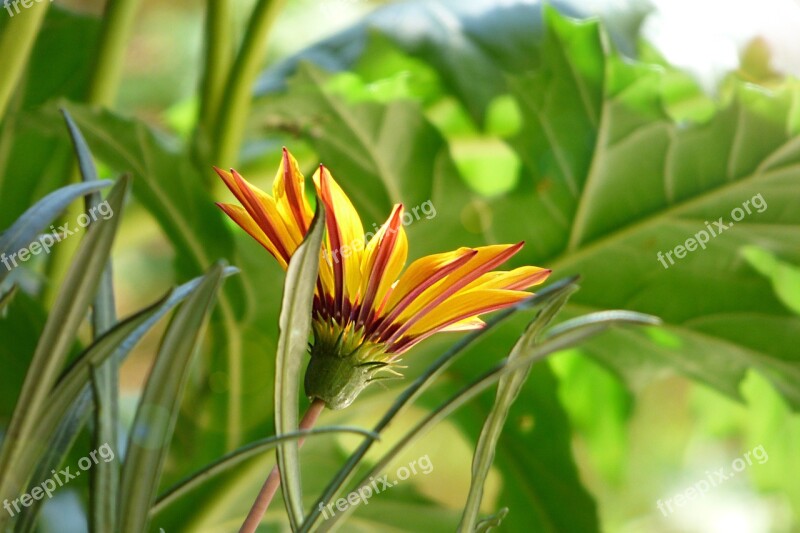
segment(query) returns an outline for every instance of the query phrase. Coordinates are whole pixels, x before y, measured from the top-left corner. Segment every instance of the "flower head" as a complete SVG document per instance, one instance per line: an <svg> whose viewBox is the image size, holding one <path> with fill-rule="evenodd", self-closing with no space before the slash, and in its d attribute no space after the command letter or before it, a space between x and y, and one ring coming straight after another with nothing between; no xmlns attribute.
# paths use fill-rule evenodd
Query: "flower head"
<svg viewBox="0 0 800 533"><path fill-rule="evenodd" d="M403 205L395 205L386 223L369 240L365 235L361 219L347 196L322 165L313 177L318 197L326 211L327 235L320 256L319 272L313 306L313 343L305 383L308 397L320 398L332 409L346 408L371 381L399 375L394 368L400 356L416 344L438 332L480 329L484 324L479 315L507 307L532 295L524 290L543 282L551 271L530 265L509 271L492 271L519 251L524 243L467 248L420 258L403 270L407 259L408 243L403 224ZM246 181L234 169L230 172L215 169L241 205L218 204L233 220L270 252L285 269L310 227L313 212L305 194L305 180L291 154L285 148L271 196Z"/></svg>

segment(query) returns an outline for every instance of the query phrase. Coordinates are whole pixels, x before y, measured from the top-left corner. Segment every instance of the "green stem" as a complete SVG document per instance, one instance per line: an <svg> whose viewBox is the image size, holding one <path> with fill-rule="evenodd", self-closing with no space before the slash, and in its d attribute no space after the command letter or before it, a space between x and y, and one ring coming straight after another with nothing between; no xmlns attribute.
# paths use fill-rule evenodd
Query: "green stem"
<svg viewBox="0 0 800 533"><path fill-rule="evenodd" d="M86 104L109 107L113 106L120 83L124 64L124 56L140 0L108 0L97 44L95 48L97 52L85 99ZM77 247L77 241L67 240L52 251L48 263L47 274L51 282L48 287L57 287L67 269L69 261ZM79 181L80 174L76 165L69 162L69 167L64 170L67 184ZM70 206L63 216L63 220L74 221L81 213L80 207ZM51 289L46 289L44 296L45 301L51 303L55 292Z"/></svg>
<svg viewBox="0 0 800 533"><path fill-rule="evenodd" d="M230 66L233 56L232 26L228 0L208 0L205 25L206 37L205 62L201 91L200 114L200 123L204 128L206 132L213 131L220 103L225 87L225 81L230 74Z"/></svg>
<svg viewBox="0 0 800 533"><path fill-rule="evenodd" d="M0 36L0 80L0 122L4 117L11 97L21 78L48 8L51 2L41 2L15 13L15 5L18 10L20 5L8 4L4 6L12 17Z"/></svg>
<svg viewBox="0 0 800 533"><path fill-rule="evenodd" d="M92 77L90 81L86 102L90 104L104 106L112 106L116 97L123 69L125 49L131 32L140 0L108 0L105 11L95 59Z"/></svg>
<svg viewBox="0 0 800 533"><path fill-rule="evenodd" d="M285 4L287 0L259 0L252 14L242 45L228 79L216 122L216 135L213 150L213 161L219 166L225 167L234 165L242 143L244 124L250 108L252 87L264 58L270 30L278 14Z"/></svg>

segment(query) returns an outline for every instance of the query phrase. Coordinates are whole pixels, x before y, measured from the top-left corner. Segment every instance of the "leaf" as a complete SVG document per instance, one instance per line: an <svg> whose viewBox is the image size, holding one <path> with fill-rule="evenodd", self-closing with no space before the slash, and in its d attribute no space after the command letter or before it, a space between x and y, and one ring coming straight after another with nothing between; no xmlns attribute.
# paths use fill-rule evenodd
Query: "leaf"
<svg viewBox="0 0 800 533"><path fill-rule="evenodd" d="M179 309L164 337L153 368L143 391L129 439L126 458L122 474L120 500L120 531L127 533L138 533L146 530L150 509L157 495L158 485L170 443L184 389L189 376L192 359L202 339L203 325L212 307L223 277L224 266L218 263L210 271L197 289Z"/></svg>
<svg viewBox="0 0 800 533"><path fill-rule="evenodd" d="M41 417L33 442L39 446L27 446L18 460L18 470L22 473L29 472L36 466L30 486L35 486L51 476L51 469L58 467L66 456L79 433L91 413L91 388L94 370L111 359L121 363L134 347L153 327L158 322L176 306L196 291L204 278L200 277L184 284L169 293L165 297L123 321L88 347L63 373L54 387L48 399L50 407ZM17 527L23 529L34 526L37 509L29 508ZM223 273L227 276L234 274L237 269L228 266ZM47 455L42 458L39 453L40 446L45 447Z"/></svg>
<svg viewBox="0 0 800 533"><path fill-rule="evenodd" d="M47 443L42 454L27 454L35 456L27 464L35 466L29 487L39 486L53 475L52 471L62 464L68 452L73 446L82 428L88 419L91 412L92 397L88 387L73 404L74 408L69 411L66 416L59 419L57 425L46 440L38 440L38 444ZM44 502L43 500L35 500L19 517L14 529L15 533L24 533L36 531L36 525L39 513ZM26 460L22 457L21 462Z"/></svg>
<svg viewBox="0 0 800 533"><path fill-rule="evenodd" d="M509 511L509 508L503 508L495 515L487 518L483 520L478 523L475 529L476 533L487 533L493 529L499 528Z"/></svg>
<svg viewBox="0 0 800 533"><path fill-rule="evenodd" d="M538 326L530 325L521 339L521 345L529 347L524 353L520 353L515 359L507 359L466 386L428 415L416 425L364 475L351 492L355 492L366 486L388 466L397 456L403 450L429 429L484 390L500 380L518 370L526 368L550 354L569 347L614 325L625 324L653 325L659 323L658 319L638 313L609 311L611 312L598 313L573 321L569 325L547 335L541 343L532 343L530 337L538 332ZM328 531L335 527L338 522L353 512L355 506L349 506L346 510L326 520L320 527L319 531Z"/></svg>
<svg viewBox="0 0 800 533"><path fill-rule="evenodd" d="M382 136L391 131L395 142L406 147L417 136L425 136L425 148L414 153L414 171L399 164L406 181L401 200L409 207L427 196L439 212L434 220L409 226L410 243L418 231L426 234L421 251L442 251L449 242L526 242L517 264L539 264L564 275L583 274L582 290L564 311L571 316L607 308L624 308L661 316L666 326L661 335L648 330L611 332L602 343L589 342L583 349L635 388L666 366L739 399L739 387L747 369L754 366L771 380L793 407L800 408L800 381L796 380L800 326L760 277L743 262L737 250L756 243L791 262L800 262L800 214L796 178L800 160L800 136L792 116L800 86L790 79L767 89L730 79L717 99L696 113L698 88L688 91L683 73L665 65L630 61L611 49L597 21L572 21L547 8L544 37L537 45L538 65L529 71L509 74L508 88L522 124L517 135L508 141L522 165L517 182L506 194L491 198L473 198L452 167L446 131L432 131L419 106L404 102L349 103L325 93L322 76L304 72L265 108L296 123L348 193L383 185L384 192L369 190L367 198L352 194L357 209L374 209L374 198L392 197L384 168L392 168L393 158L383 150ZM745 217L701 246L696 241L710 234L720 217L727 226L743 213ZM386 117L404 109L400 132L389 129ZM683 258L676 257L675 247L683 246Z"/></svg>
<svg viewBox="0 0 800 533"><path fill-rule="evenodd" d="M483 123L488 105L495 96L507 91L506 74L529 70L536 67L540 59L539 41L544 27L540 4L520 1L498 3L488 0L474 0L468 4L454 0L434 2L413 1L379 7L354 26L321 41L266 70L256 86L256 96L266 96L284 87L286 78L294 74L302 61L311 61L329 71L349 70L368 50L370 36L377 33L389 39L405 53L428 63L438 72L451 93L457 97L476 122ZM624 26L626 17L617 15L619 30L613 36L629 50L634 39ZM554 2L560 9L573 15L588 14L586 10L575 7L576 3ZM634 19L637 15L631 10L631 15Z"/></svg>
<svg viewBox="0 0 800 533"><path fill-rule="evenodd" d="M5 309L11 302L16 294L19 286L14 285L0 296L0 313L2 313Z"/></svg>
<svg viewBox="0 0 800 533"><path fill-rule="evenodd" d="M118 430L119 420L119 368L116 361L112 360L105 364L93 369L94 413L95 430L92 435L95 450L106 444L111 445L113 450L119 448ZM99 463L91 470L90 517L93 531L108 531L116 529L116 513L119 482L119 459L115 456L112 460ZM109 260L96 294L92 309L93 338L96 339L113 327L117 320L114 295L112 262ZM83 182L92 183L99 181L96 168L85 140L66 109L62 111L76 154ZM85 212L91 221L101 209L102 197L96 191L85 198Z"/></svg>
<svg viewBox="0 0 800 533"><path fill-rule="evenodd" d="M128 180L122 178L109 193L108 202L116 216L100 221L89 230L80 245L40 337L10 424L6 433L0 453L0 470L5 474L0 480L0 496L13 498L28 479L17 474L17 460L23 448L30 445L30 439L45 408L48 394L55 381L100 280L121 216L123 202ZM0 526L6 524L6 517L1 517Z"/></svg>
<svg viewBox="0 0 800 533"><path fill-rule="evenodd" d="M325 226L325 212L318 203L317 212L307 235L292 257L287 270L280 321L280 333L276 357L275 388L275 427L277 436L296 431L299 423L297 400L300 394L300 374L307 353L312 316L312 307L319 266L319 258ZM281 477L282 491L293 531L303 520L303 512L298 442L292 441L277 446L277 462Z"/></svg>
<svg viewBox="0 0 800 533"><path fill-rule="evenodd" d="M742 249L741 253L750 265L769 280L777 296L786 307L796 314L800 315L800 268L779 260L767 250L753 246L749 246Z"/></svg>
<svg viewBox="0 0 800 533"><path fill-rule="evenodd" d="M281 443L302 439L316 435L335 433L354 433L373 439L378 439L377 435L369 431L358 428L341 426L330 426L305 430L301 430L267 438L256 441L228 454L170 488L161 496L151 510L151 518L175 501L188 496L193 489L225 473L233 470L248 460L276 447Z"/></svg>
<svg viewBox="0 0 800 533"><path fill-rule="evenodd" d="M0 283L8 275L17 263L6 256L15 255L21 250L27 247L36 240L40 233L74 200L91 192L100 190L110 185L110 180L93 183L85 183L69 185L47 195L30 208L9 228L0 235L0 255L6 268L0 268Z"/></svg>
<svg viewBox="0 0 800 533"><path fill-rule="evenodd" d="M202 273L217 259L234 260L236 254L232 232L221 213L204 187L204 172L214 172L210 169L199 170L189 154L181 150L177 140L155 132L142 121L124 118L113 113L71 104L65 105L84 135L95 156L116 171L129 173L134 177L133 194L161 226L174 248L176 276L180 278L194 277ZM198 466L234 448L244 439L244 429L266 421L269 413L262 409L253 414L247 413L244 401L245 391L257 389L256 377L245 371L244 355L245 345L240 324L246 319L252 303L251 290L245 290L245 280L236 279L225 285L211 322L213 346L204 354L198 373L207 376L223 377L227 380L219 385L228 393L210 395L200 381L192 380L187 391L188 401L194 406L192 416L187 420L182 416L179 420L180 436L177 449L184 460L180 466ZM212 427L199 424L200 420L215 420ZM182 477L186 472L167 472L172 478ZM192 446L198 439L206 444L202 447Z"/></svg>
<svg viewBox="0 0 800 533"><path fill-rule="evenodd" d="M513 373L499 382L494 405L484 422L475 450L472 467L472 479L459 530L470 532L479 530L478 517L483 496L483 488L495 456L496 447L511 407L519 395L532 367L528 366ZM566 291L553 300L545 304L529 327L529 331L516 343L509 356L509 360L513 360L532 348L544 328L554 319L576 288L572 287L570 291ZM505 517L506 511L495 525Z"/></svg>

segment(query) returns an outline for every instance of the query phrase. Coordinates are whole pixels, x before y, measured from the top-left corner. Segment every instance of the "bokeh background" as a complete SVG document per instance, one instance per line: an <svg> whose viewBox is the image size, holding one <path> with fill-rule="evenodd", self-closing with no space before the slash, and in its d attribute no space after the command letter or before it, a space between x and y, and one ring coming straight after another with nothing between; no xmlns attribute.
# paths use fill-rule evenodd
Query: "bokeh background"
<svg viewBox="0 0 800 533"><path fill-rule="evenodd" d="M243 269L225 288L229 314L215 317L182 411L163 485L168 486L231 449L272 433L272 375L282 273L271 257L214 210L213 201L231 201L209 165L232 166L264 189L270 188L283 145L296 154L307 177L323 161L353 198L367 225L383 222L395 200L412 207L431 200L437 214L409 225L411 258L464 245L527 240L517 263L553 267L555 280L579 272L585 281L565 315L607 308L630 308L664 317L666 328L609 334L538 366L511 414L482 507L488 515L507 505L511 512L499 531L720 532L800 532L800 400L800 320L800 191L797 173L800 96L794 76L800 74L800 3L793 0L734 1L689 0L554 2L549 12L538 2L503 0L435 1L289 0L275 21L247 120L238 125L245 141L231 160L213 161L212 132L198 133L206 6L200 1L142 1L122 61L122 83L109 111L80 104L104 6L100 1L56 0L51 6L25 76L0 133L0 227L8 227L32 202L61 184L72 155L56 107L66 105L81 126L105 176L131 171L137 181L113 252L119 315L139 310L219 256ZM488 393L420 441L397 464L428 454L435 470L410 479L357 512L344 531L453 531L468 488L474 438L493 397ZM23 292L0 321L0 423L8 418L57 279L56 258L39 258L14 275ZM167 531L235 531L271 463L266 456L157 514L152 526ZM520 316L480 343L387 434L380 452L447 393L505 355L526 321ZM759 192L770 206L665 271L655 258ZM672 497L759 445L770 457L665 517L656 502ZM357 442L353 436L311 441L304 450L306 490L315 496ZM166 323L142 340L122 368L123 412L129 422ZM86 488L76 484L44 506L41 531L84 531ZM346 412L326 413L324 422L370 426L402 388L402 381L371 390ZM443 335L409 354L407 376L411 379L458 335ZM231 1L230 38L237 40L244 32L254 2ZM281 505L272 506L269 530L284 528ZM185 255L195 244L203 249L202 259ZM9 23L0 11L0 32Z"/></svg>

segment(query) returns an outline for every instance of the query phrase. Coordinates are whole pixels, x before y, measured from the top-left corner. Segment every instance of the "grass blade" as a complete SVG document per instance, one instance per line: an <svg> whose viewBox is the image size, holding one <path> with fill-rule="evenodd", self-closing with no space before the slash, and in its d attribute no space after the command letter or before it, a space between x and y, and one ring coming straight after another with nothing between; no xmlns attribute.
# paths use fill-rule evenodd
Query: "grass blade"
<svg viewBox="0 0 800 533"><path fill-rule="evenodd" d="M370 483L372 478L381 472L410 444L454 411L503 378L519 370L524 369L554 352L567 348L612 326L621 324L654 325L660 324L659 319L648 315L624 311L610 311L592 314L575 321L574 325L567 328L560 328L556 335L549 335L540 343L532 344L530 337L538 332L533 322L522 336L522 342L531 348L521 353L513 360L507 359L472 382L428 415L410 431L370 469L353 490L356 491ZM317 531L328 531L335 527L339 521L354 511L352 506L343 511L334 515L319 527Z"/></svg>
<svg viewBox="0 0 800 533"><path fill-rule="evenodd" d="M320 252L325 226L325 212L318 203L317 211L305 240L293 255L288 266L279 324L280 332L277 348L275 382L275 417L276 437L297 431L299 423L298 399L300 392L300 376L307 352L311 326L313 298L318 274ZM284 500L292 529L296 530L303 521L302 489L301 485L298 442L292 440L277 446L277 461L280 473Z"/></svg>
<svg viewBox="0 0 800 533"><path fill-rule="evenodd" d="M344 426L329 426L307 430L301 430L267 438L256 441L228 454L172 487L161 497L151 511L151 518L174 502L187 495L193 490L217 476L221 475L237 467L248 460L272 449L282 443L305 438L311 436L334 433L350 433L362 435L376 441L379 437L375 433L359 428Z"/></svg>
<svg viewBox="0 0 800 533"><path fill-rule="evenodd" d="M109 195L108 200L117 216L99 222L90 228L80 245L43 330L29 368L0 452L0 471L4 474L0 479L0 498L15 498L27 481L27 472L23 477L18 470L18 457L23 449L30 444L30 439L34 434L51 389L61 369L81 323L86 314L105 267L117 229L128 180L122 179L115 186ZM7 523L8 517L0 515L0 528Z"/></svg>
<svg viewBox="0 0 800 533"><path fill-rule="evenodd" d="M530 373L533 364L524 367L501 379L498 385L495 402L484 423L475 450L472 467L472 479L459 530L469 532L477 531L478 525L478 516L486 478L494 461L496 445L508 416L509 410L518 396ZM508 359L513 360L531 349L541 333L560 311L578 286L574 286L546 304L533 321L526 332L515 345Z"/></svg>
<svg viewBox="0 0 800 533"><path fill-rule="evenodd" d="M536 294L514 306L499 312L487 321L483 329L476 331L465 336L429 366L427 370L403 391L372 430L379 435L404 408L415 400L429 386L472 344L518 311L537 308L571 290L578 278L577 276L553 283ZM331 481L323 493L313 505L301 528L302 532L309 532L320 515L321 504L326 505L348 480L357 466L372 446L372 441L366 441L353 453L345 464Z"/></svg>
<svg viewBox="0 0 800 533"><path fill-rule="evenodd" d="M203 338L203 326L220 288L223 275L223 265L217 264L209 272L196 291L179 309L165 335L153 368L147 382L138 408L129 440L128 451L122 474L119 516L119 530L125 533L139 533L145 531L149 520L150 508L155 499L161 474L177 418L181 400L189 375L192 360Z"/></svg>

